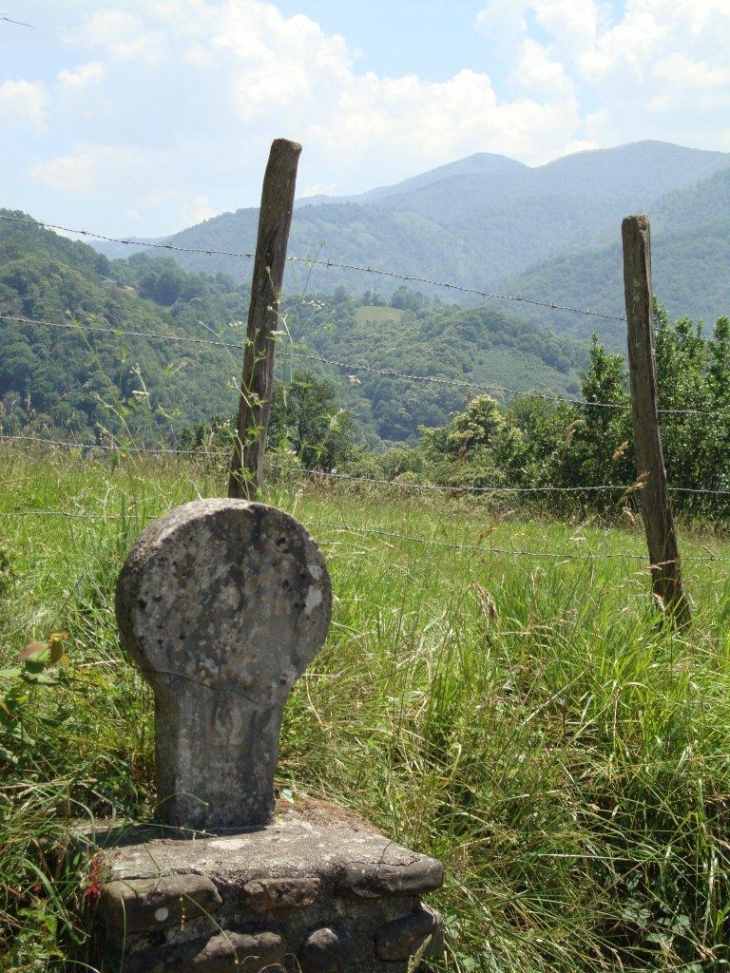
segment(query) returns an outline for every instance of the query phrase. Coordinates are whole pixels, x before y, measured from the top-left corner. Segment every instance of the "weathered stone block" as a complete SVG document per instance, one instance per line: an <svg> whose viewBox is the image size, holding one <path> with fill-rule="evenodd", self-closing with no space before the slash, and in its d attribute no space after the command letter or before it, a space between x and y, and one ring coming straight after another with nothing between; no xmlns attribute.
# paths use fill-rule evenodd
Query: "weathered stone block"
<svg viewBox="0 0 730 973"><path fill-rule="evenodd" d="M119 973L258 973L281 959L286 951L282 937L276 933L267 931L256 934L245 934L229 931L204 939L200 939L170 947L154 948L132 955L123 962Z"/></svg>
<svg viewBox="0 0 730 973"><path fill-rule="evenodd" d="M260 879L247 883L242 890L242 907L258 913L268 912L274 909L296 909L307 908L315 902L321 887L321 879L316 877L292 878Z"/></svg>
<svg viewBox="0 0 730 973"><path fill-rule="evenodd" d="M156 878L109 882L103 886L97 906L98 913L106 924L118 930L129 932L154 931L167 928L214 912L221 906L222 900L213 882L204 876L189 874L182 874Z"/></svg>
<svg viewBox="0 0 730 973"><path fill-rule="evenodd" d="M376 934L375 943L378 956L383 960L389 962L406 961L418 952L428 937L432 938L425 951L429 955L437 955L443 952L442 924L438 914L426 906L422 906L412 914L390 922L381 927Z"/></svg>
<svg viewBox="0 0 730 973"><path fill-rule="evenodd" d="M337 890L340 894L351 895L363 898L372 898L389 895L402 894L419 894L438 889L443 882L443 867L438 860L424 856L413 856L414 860L407 864L391 864L376 862L361 863L357 862L347 864L337 884Z"/></svg>
<svg viewBox="0 0 730 973"><path fill-rule="evenodd" d="M107 849L110 884L135 885L143 879L154 884L188 871L211 881L223 901L209 921L217 928L196 926L196 920L160 932L158 944L153 932L142 931L106 939L111 949L126 956L149 955L151 945L180 964L163 966L165 973L188 973L186 954L175 952L185 941L203 942L217 931L275 929L286 939L288 950L282 965L292 973L300 973L297 963L316 971L332 970L338 973L408 973L411 952L403 959L383 958L405 954L411 942L416 953L428 932L420 912L420 892L413 889L436 888L443 876L439 863L399 845L343 809L316 802L283 802L270 826L241 832L209 835L163 828L156 833L148 827L96 833L93 847ZM389 924L406 919L403 926ZM107 973L120 973L112 965Z"/></svg>
<svg viewBox="0 0 730 973"><path fill-rule="evenodd" d="M308 937L299 954L299 960L302 973L339 973L351 969L351 963L355 947L353 940L349 933L341 927L335 926L328 926L316 929Z"/></svg>

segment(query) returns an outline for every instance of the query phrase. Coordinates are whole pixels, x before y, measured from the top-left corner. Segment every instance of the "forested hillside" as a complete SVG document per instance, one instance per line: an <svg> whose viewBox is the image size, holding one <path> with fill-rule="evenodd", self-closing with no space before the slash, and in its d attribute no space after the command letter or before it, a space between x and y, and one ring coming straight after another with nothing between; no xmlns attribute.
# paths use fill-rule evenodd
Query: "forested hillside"
<svg viewBox="0 0 730 973"><path fill-rule="evenodd" d="M209 420L234 414L248 310L248 290L221 273L214 277L184 272L172 259L136 254L127 261L109 261L84 244L71 242L30 222L0 220L0 427L4 432L149 445L178 442L181 433ZM440 425L473 394L499 384L526 391L532 388L572 394L578 391L578 370L587 355L581 346L496 311L430 305L423 295L401 288L387 303L373 291L356 300L340 288L331 297L321 294L283 300L278 374L286 382L296 369L332 378L339 407L349 409L360 424L360 437L369 441L414 439L419 425ZM401 381L394 376L401 373L438 380L429 382Z"/></svg>
<svg viewBox="0 0 730 973"><path fill-rule="evenodd" d="M395 309L355 301L341 288L331 298L321 302L286 301L284 305L286 322L295 340L302 340L316 355L353 366L338 369L344 378L344 402L365 427L386 441L414 440L421 425L440 425L451 412L459 410L470 396L486 390L502 399L504 387L522 392L538 390L574 395L579 393L578 372L587 360L587 347L555 336L496 310L484 307L465 309L454 306L425 306L423 296L401 288L391 299ZM422 377L428 381L403 381L398 375Z"/></svg>
<svg viewBox="0 0 730 973"><path fill-rule="evenodd" d="M172 341L173 334L189 339L212 337L210 330L231 342L242 339L228 324L246 318L249 293L228 279L185 274L172 260L152 261L142 256L114 265L85 244L71 242L33 224L0 221L0 426L5 433L29 432L92 441L96 438L121 443L132 441L151 444L173 439L180 429L204 416L231 409L235 400L234 383L240 352L235 351L235 361L227 360L220 349L191 341Z"/></svg>
<svg viewBox="0 0 730 973"><path fill-rule="evenodd" d="M687 314L711 326L717 318L730 311L730 216L674 232L667 231L665 221L657 219L658 230L652 233L652 272L654 289L672 318ZM553 302L575 307L596 309L615 316L624 315L623 261L620 241L609 245L559 257L537 266L513 279L510 288L524 297L540 299L549 293ZM624 351L626 343L625 325L617 321L594 319L562 311L544 311L521 303L521 315L537 323L547 323L560 332L585 340L596 327L607 345ZM723 174L723 185L730 186L730 172Z"/></svg>

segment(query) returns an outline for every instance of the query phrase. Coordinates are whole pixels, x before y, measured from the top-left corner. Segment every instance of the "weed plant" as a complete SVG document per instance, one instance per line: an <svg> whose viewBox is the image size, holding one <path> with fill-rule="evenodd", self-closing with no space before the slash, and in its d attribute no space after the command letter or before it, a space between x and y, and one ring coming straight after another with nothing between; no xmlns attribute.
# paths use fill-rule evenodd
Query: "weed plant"
<svg viewBox="0 0 730 973"><path fill-rule="evenodd" d="M336 598L329 641L289 697L282 734L278 781L282 790L340 802L369 818L399 841L440 858L446 867L446 885L432 900L446 920L447 970L510 973L559 971L720 970L730 962L730 843L729 549L721 537L682 532L685 586L693 601L693 625L682 633L665 624L652 601L641 526L529 516L457 499L379 488L351 490L299 480L271 485L264 499L291 512L311 530L327 557ZM93 816L148 819L154 806L152 696L118 648L112 609L115 579L127 550L149 519L188 499L225 493L225 477L179 457L84 456L23 450L0 446L4 476L0 501L0 971L68 970L83 949L86 906L94 905L95 866L69 850L69 828Z"/></svg>

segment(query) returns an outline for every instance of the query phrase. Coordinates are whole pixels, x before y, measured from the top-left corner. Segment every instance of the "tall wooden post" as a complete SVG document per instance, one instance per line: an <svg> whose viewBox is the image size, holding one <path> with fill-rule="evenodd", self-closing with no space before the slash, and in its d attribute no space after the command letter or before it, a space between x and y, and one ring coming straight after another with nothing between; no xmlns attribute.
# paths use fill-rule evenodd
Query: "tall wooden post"
<svg viewBox="0 0 730 973"><path fill-rule="evenodd" d="M690 621L690 609L682 587L679 554L668 489L661 437L658 423L657 390L651 274L650 226L648 215L626 217L622 224L625 297L628 331L628 348L635 447L638 475L645 480L642 492L642 512L650 559L653 590L669 616L681 626Z"/></svg>
<svg viewBox="0 0 730 973"><path fill-rule="evenodd" d="M263 184L256 253L254 264L243 371L240 392L237 432L230 467L228 494L230 498L254 499L261 486L268 425L270 416L279 297L281 291L288 239L293 210L298 161L302 147L298 143L278 138L272 144Z"/></svg>

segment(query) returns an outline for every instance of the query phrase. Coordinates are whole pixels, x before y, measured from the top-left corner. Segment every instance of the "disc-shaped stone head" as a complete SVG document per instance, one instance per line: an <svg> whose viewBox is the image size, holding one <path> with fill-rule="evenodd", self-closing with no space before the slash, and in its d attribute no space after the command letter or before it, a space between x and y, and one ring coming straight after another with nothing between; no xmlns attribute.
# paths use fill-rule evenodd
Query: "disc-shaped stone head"
<svg viewBox="0 0 730 973"><path fill-rule="evenodd" d="M154 686L167 687L177 679L224 692L235 692L262 707L283 703L292 685L321 647L327 635L331 609L331 587L324 559L310 535L293 517L273 507L241 500L212 499L189 503L160 518L144 531L132 549L121 572L116 592L116 611L122 645Z"/></svg>

